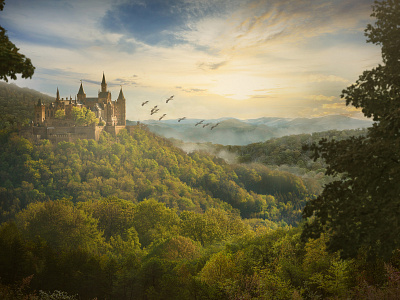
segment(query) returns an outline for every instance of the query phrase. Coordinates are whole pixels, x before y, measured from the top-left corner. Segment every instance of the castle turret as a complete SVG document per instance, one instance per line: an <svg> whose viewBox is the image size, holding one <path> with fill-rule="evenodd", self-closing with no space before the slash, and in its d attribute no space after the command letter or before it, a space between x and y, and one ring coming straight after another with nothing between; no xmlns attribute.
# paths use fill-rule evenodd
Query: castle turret
<svg viewBox="0 0 400 300"><path fill-rule="evenodd" d="M34 117L35 121L34 120L35 124L42 124L45 120L46 116L45 115L45 106L41 99L39 99L37 104L35 105L34 109L35 113Z"/></svg>
<svg viewBox="0 0 400 300"><path fill-rule="evenodd" d="M125 101L125 98L123 94L122 87L122 85L120 91L118 98L117 97L117 101Z"/></svg>
<svg viewBox="0 0 400 300"><path fill-rule="evenodd" d="M104 72L103 71L103 76L101 84L101 89L98 94L98 101L99 103L103 103L105 105L111 102L111 94L108 90L107 92L107 84L105 78Z"/></svg>
<svg viewBox="0 0 400 300"><path fill-rule="evenodd" d="M126 126L126 101L124 95L123 96L122 85L120 91L120 92L116 102L117 109L116 110L117 117L118 121L118 125L122 126Z"/></svg>
<svg viewBox="0 0 400 300"><path fill-rule="evenodd" d="M107 92L107 86L104 73L103 71L103 76L101 86L101 92Z"/></svg>
<svg viewBox="0 0 400 300"><path fill-rule="evenodd" d="M77 95L78 102L79 100L80 102L85 103L86 101L86 95L84 91L82 82L81 80L81 84Z"/></svg>
<svg viewBox="0 0 400 300"><path fill-rule="evenodd" d="M56 102L59 102L60 100L60 96L58 87L57 86L56 100Z"/></svg>

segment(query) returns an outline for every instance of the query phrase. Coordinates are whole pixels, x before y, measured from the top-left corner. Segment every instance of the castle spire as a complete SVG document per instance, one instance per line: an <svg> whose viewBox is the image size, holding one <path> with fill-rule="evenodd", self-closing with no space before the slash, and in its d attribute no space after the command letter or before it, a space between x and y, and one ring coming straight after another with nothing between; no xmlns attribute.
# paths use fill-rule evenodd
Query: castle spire
<svg viewBox="0 0 400 300"><path fill-rule="evenodd" d="M120 100L125 100L122 89L122 85L120 91L118 98L117 97L117 101Z"/></svg>
<svg viewBox="0 0 400 300"><path fill-rule="evenodd" d="M81 79L81 83L78 93L78 95L82 95L86 93L84 92L83 88L82 81Z"/></svg>
<svg viewBox="0 0 400 300"><path fill-rule="evenodd" d="M103 76L101 86L101 90L102 92L106 92L107 90L107 86L105 78L104 71L103 72Z"/></svg>
<svg viewBox="0 0 400 300"><path fill-rule="evenodd" d="M60 96L58 87L57 86L56 100L58 102L60 100Z"/></svg>
<svg viewBox="0 0 400 300"><path fill-rule="evenodd" d="M80 88L77 95L78 101L79 101L84 104L86 104L86 95L83 89L82 79L81 82Z"/></svg>

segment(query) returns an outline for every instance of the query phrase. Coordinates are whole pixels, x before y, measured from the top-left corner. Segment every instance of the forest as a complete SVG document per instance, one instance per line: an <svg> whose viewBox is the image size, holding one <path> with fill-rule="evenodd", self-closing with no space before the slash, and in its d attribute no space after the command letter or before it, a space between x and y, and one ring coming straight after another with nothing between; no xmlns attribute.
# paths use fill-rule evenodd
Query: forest
<svg viewBox="0 0 400 300"><path fill-rule="evenodd" d="M270 169L262 164L228 164L222 159L203 152L186 153L167 140L150 133L144 126L138 126L131 136L124 130L115 137L104 134L99 141L81 140L75 143L61 142L54 145L45 140L36 145L10 130L3 130L1 135L0 182L1 217L0 238L0 292L7 299L80 299L304 299L352 297L358 299L369 293L387 295L392 293L397 274L393 266L364 259L342 260L338 252L330 253L326 250L327 235L305 241L301 239L301 214L306 202L316 196L309 193L302 179L290 173ZM377 290L373 284L380 284L381 288Z"/></svg>

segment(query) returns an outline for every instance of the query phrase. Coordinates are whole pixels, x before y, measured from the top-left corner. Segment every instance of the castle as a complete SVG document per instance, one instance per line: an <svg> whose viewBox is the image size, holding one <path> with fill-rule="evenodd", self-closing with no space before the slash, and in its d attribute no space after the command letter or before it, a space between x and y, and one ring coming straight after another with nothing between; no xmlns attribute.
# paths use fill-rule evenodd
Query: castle
<svg viewBox="0 0 400 300"><path fill-rule="evenodd" d="M40 99L34 107L34 117L29 134L36 140L44 139L48 139L53 142L66 141L73 141L79 139L94 139L98 141L100 134L103 130L112 134L117 134L119 130L126 128L126 101L121 88L118 98L114 101L111 100L111 92L107 90L107 85L104 72L100 89L97 97L87 97L84 91L82 81L78 92L74 100L70 97L65 99L60 97L58 87L55 102L45 105ZM74 108L83 109L93 112L96 118L94 123L84 126L78 126L73 117Z"/></svg>

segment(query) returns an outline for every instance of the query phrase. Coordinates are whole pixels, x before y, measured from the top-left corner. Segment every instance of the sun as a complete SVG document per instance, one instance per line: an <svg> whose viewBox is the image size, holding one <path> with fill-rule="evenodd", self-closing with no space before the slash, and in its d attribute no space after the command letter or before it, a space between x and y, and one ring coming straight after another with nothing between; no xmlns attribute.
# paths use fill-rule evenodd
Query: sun
<svg viewBox="0 0 400 300"><path fill-rule="evenodd" d="M210 93L211 93L237 100L244 100L249 99L255 96L264 95L272 88L271 82L268 78L264 77L256 76L248 74L228 74L218 75L214 80L214 85L209 89Z"/></svg>

